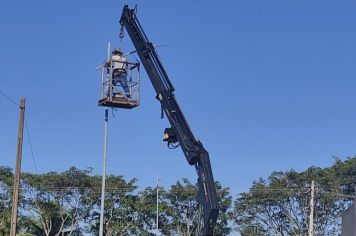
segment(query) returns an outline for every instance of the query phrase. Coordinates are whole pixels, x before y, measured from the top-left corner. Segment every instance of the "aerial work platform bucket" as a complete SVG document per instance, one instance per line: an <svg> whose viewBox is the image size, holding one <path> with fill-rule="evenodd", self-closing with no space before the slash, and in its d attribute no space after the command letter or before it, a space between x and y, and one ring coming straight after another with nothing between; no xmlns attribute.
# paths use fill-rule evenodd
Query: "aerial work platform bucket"
<svg viewBox="0 0 356 236"><path fill-rule="evenodd" d="M126 60L125 56L122 52L118 60L113 56L108 56L108 60L104 64L100 66L101 84L101 96L98 103L99 106L118 108L130 109L134 108L138 106L140 102L140 79L139 68L140 64L127 61ZM114 49L116 50L120 52L120 49ZM114 50L113 55L116 52Z"/></svg>

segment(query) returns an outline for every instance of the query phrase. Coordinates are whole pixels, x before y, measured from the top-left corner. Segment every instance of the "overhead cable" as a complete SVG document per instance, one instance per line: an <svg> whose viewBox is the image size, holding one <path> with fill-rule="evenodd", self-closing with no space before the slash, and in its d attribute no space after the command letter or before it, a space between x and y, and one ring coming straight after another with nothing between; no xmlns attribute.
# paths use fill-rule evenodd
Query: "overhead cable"
<svg viewBox="0 0 356 236"><path fill-rule="evenodd" d="M0 93L5 97L11 102L15 105L19 107L20 105L12 99L4 92L1 90L0 89Z"/></svg>

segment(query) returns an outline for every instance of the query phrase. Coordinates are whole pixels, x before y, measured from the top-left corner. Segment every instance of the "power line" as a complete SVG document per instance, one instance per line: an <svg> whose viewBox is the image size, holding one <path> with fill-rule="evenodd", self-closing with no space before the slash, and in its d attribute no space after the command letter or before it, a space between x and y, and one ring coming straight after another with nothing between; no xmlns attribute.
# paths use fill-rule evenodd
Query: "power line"
<svg viewBox="0 0 356 236"><path fill-rule="evenodd" d="M38 174L37 167L34 155L33 150L32 144L29 132L26 119L25 120L25 124L26 132L29 142L30 149L33 162L33 163L35 170L36 174Z"/></svg>
<svg viewBox="0 0 356 236"><path fill-rule="evenodd" d="M11 102L15 105L19 107L20 105L12 99L9 97L11 96L9 96L4 92L1 90L0 89L0 93L5 97Z"/></svg>
<svg viewBox="0 0 356 236"><path fill-rule="evenodd" d="M79 187L74 186L64 187L36 187L24 186L20 188L23 189L30 189L47 190L101 190L101 188L100 186L94 187L85 186ZM106 189L113 190L132 191L136 190L136 188L134 187L109 187ZM9 185L8 189L12 189L11 185L10 187Z"/></svg>
<svg viewBox="0 0 356 236"><path fill-rule="evenodd" d="M40 192L40 191L56 193L54 192L67 192L84 191L88 191L92 193L101 193L101 188L99 187L41 187L37 188L35 187L31 188L31 187L22 186L20 189L24 191L28 190L32 190L35 192ZM107 193L128 194L132 194L134 193L136 189L134 188L119 188L115 187L117 188L107 188ZM12 191L13 187L9 187L7 189Z"/></svg>
<svg viewBox="0 0 356 236"><path fill-rule="evenodd" d="M262 189L249 189L250 193L259 192L283 192L283 191L287 192L296 191L294 192L310 191L310 188L296 188L298 189L294 188L266 188ZM245 192L248 194L249 194L249 192Z"/></svg>
<svg viewBox="0 0 356 236"><path fill-rule="evenodd" d="M34 155L32 144L30 136L29 131L26 120L25 118L25 122L26 132L29 142L30 150L31 154L34 167L36 174L38 174L37 167ZM1 90L0 89L0 93L12 103L18 107L20 106L17 102L13 101L15 100L13 99L3 91Z"/></svg>

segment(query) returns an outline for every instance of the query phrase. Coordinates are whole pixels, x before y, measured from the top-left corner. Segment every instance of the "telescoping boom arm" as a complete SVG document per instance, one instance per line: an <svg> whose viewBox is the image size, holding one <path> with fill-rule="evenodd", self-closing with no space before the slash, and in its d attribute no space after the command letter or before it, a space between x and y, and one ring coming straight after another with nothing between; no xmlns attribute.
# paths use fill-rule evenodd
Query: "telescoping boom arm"
<svg viewBox="0 0 356 236"><path fill-rule="evenodd" d="M133 43L138 55L157 94L156 98L160 101L163 110L172 127L165 129L164 140L168 142L168 146L175 147L180 145L189 164L195 166L197 171L199 188L197 200L202 210L203 218L203 227L201 231L201 235L213 235L213 226L215 225L218 215L218 208L216 192L209 156L208 152L204 148L201 142L195 138L178 104L174 94L174 88L160 60L153 44L149 41L136 17L136 9L131 9L126 5L123 9L122 15L120 20L120 24L125 27Z"/></svg>

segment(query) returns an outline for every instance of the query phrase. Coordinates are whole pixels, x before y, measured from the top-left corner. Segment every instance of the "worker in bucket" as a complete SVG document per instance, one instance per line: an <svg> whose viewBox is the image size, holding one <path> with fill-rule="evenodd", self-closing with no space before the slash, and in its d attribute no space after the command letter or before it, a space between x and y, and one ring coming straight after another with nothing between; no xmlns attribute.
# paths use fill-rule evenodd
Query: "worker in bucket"
<svg viewBox="0 0 356 236"><path fill-rule="evenodd" d="M123 54L120 48L115 48L113 52L112 53L111 59L112 63L112 76L113 74L112 82L115 87L119 82L127 98L130 98L130 93L127 80L126 59Z"/></svg>

